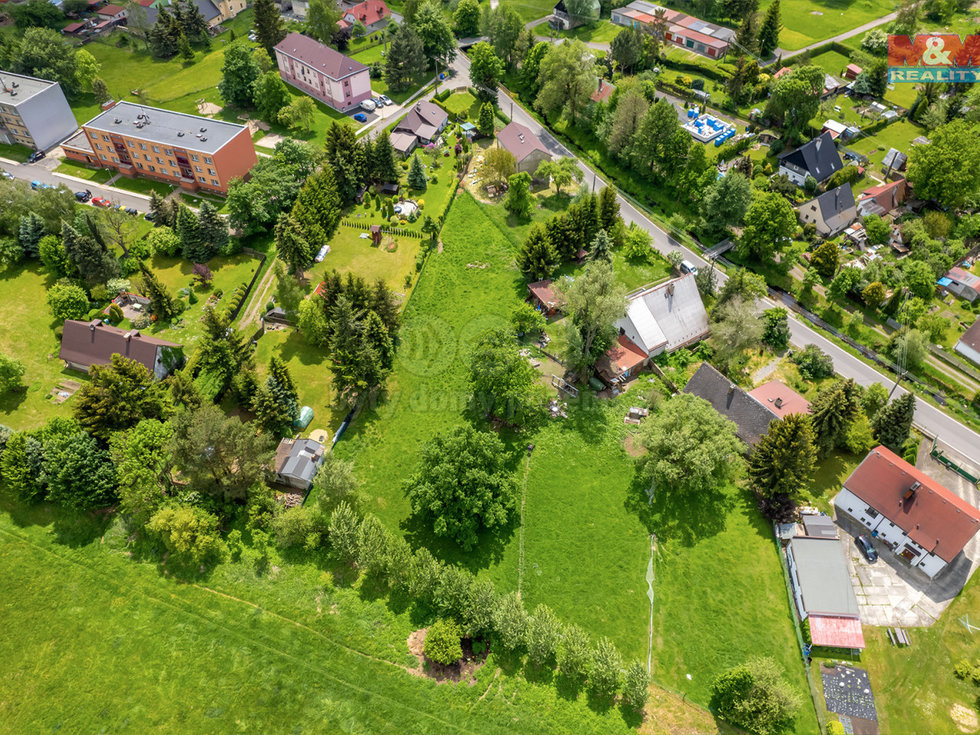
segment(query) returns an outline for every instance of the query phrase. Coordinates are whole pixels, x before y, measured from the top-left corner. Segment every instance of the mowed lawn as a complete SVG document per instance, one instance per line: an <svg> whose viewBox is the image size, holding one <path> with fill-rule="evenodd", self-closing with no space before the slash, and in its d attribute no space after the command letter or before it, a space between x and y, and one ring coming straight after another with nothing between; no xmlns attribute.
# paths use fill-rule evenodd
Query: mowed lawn
<svg viewBox="0 0 980 735"><path fill-rule="evenodd" d="M781 0L780 8L783 27L779 37L779 47L788 50L796 50L817 42L822 41L886 15L895 10L895 3L890 0ZM772 0L764 0L760 3L759 12L764 14Z"/></svg>
<svg viewBox="0 0 980 735"><path fill-rule="evenodd" d="M373 245L370 237L362 238L360 234L369 235L367 231L351 227L341 226L329 243L331 250L321 263L317 264L310 270L313 286L323 279L324 275L332 269L344 274L351 273L361 276L371 284L381 278L396 292L405 292L405 277L415 272L416 257L424 242L418 238L385 235L380 246ZM356 208L351 216L358 212Z"/></svg>
<svg viewBox="0 0 980 735"><path fill-rule="evenodd" d="M417 663L408 653L406 641L414 626L405 612L393 613L382 600L363 600L357 589L337 587L316 564L277 564L261 575L246 563L221 565L200 584L181 583L160 573L154 562L139 562L127 555L122 523L107 527L84 517L54 515L45 508L0 513L0 574L5 581L0 610L4 624L0 633L0 719L3 732L121 732L198 733L235 732L341 733L624 733L630 732L616 709L597 714L583 703L562 699L555 688L499 673L492 657L472 685L439 685L406 672Z"/></svg>
<svg viewBox="0 0 980 735"><path fill-rule="evenodd" d="M55 282L45 274L39 263L33 262L28 265L15 267L8 266L0 271L0 301L4 306L4 317L0 321L0 344L4 353L20 361L26 369L23 381L27 387L26 391L0 396L0 423L18 430L37 428L52 417L70 415L72 398L61 404L55 404L50 398L50 392L63 380L85 381L85 374L64 369L64 364L58 357L60 343L53 330L60 324L53 319L47 303L47 288Z"/></svg>
<svg viewBox="0 0 980 735"><path fill-rule="evenodd" d="M976 664L980 658L980 634L968 630L962 621L968 619L971 625L980 626L980 587L976 573L934 626L909 630L912 646L899 648L889 642L883 628L864 627L867 646L862 659L870 674L882 732L930 733L934 735L954 735L967 731L957 727L951 716L952 707L959 705L969 711L974 711L980 690L970 682L957 679L953 673L953 667L963 659Z"/></svg>

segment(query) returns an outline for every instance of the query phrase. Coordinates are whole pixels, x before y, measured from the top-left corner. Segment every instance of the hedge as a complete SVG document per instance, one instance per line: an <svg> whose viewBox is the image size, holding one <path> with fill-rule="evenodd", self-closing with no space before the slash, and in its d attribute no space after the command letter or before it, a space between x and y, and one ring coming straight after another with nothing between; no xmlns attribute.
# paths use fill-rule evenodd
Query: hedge
<svg viewBox="0 0 980 735"><path fill-rule="evenodd" d="M720 161L726 161L734 158L757 142L757 138L754 136L743 138L737 142L723 145L719 149L717 159Z"/></svg>

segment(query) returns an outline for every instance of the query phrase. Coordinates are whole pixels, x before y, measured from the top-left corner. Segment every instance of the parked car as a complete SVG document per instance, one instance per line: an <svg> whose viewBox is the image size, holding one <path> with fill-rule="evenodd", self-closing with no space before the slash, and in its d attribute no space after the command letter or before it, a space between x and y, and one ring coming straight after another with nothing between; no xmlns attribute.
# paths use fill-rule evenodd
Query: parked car
<svg viewBox="0 0 980 735"><path fill-rule="evenodd" d="M140 213L135 208L131 207L126 207L124 210L125 213L132 216L136 216Z"/></svg>
<svg viewBox="0 0 980 735"><path fill-rule="evenodd" d="M50 185L36 180L31 182L31 188L34 190L42 190L55 188Z"/></svg>
<svg viewBox="0 0 980 735"><path fill-rule="evenodd" d="M353 117L353 119L359 122L363 123L367 122L367 116L363 113L356 113Z"/></svg>
<svg viewBox="0 0 980 735"><path fill-rule="evenodd" d="M155 221L157 217L155 213L153 212L148 212L144 214L144 219L149 222L153 222Z"/></svg>
<svg viewBox="0 0 980 735"><path fill-rule="evenodd" d="M878 558L878 554L869 537L862 534L855 539L856 544L868 561L872 563L876 562Z"/></svg>
<svg viewBox="0 0 980 735"><path fill-rule="evenodd" d="M376 106L376 108L380 108L384 106L384 102L380 96L373 98L373 100Z"/></svg>
<svg viewBox="0 0 980 735"><path fill-rule="evenodd" d="M257 41L257 36L256 32L253 30L248 32L248 39L253 42Z"/></svg>
<svg viewBox="0 0 980 735"><path fill-rule="evenodd" d="M361 101L359 105L361 109L367 112L371 112L375 110L377 106L375 102L371 99L366 99Z"/></svg>
<svg viewBox="0 0 980 735"><path fill-rule="evenodd" d="M13 179L13 175L5 170L0 169L0 177L4 178L5 179Z"/></svg>
<svg viewBox="0 0 980 735"><path fill-rule="evenodd" d="M87 202L91 199L93 195L89 190L83 191L77 191L73 193L77 201L82 202Z"/></svg>
<svg viewBox="0 0 980 735"><path fill-rule="evenodd" d="M392 100L388 97L385 95L380 95L379 99L380 99L382 103L386 106L389 106L393 104Z"/></svg>
<svg viewBox="0 0 980 735"><path fill-rule="evenodd" d="M330 245L324 245L319 251L315 257L315 262L318 263L322 262L327 254L331 251Z"/></svg>
<svg viewBox="0 0 980 735"><path fill-rule="evenodd" d="M91 203L95 206L103 208L111 207L111 202L103 197L95 197L91 199Z"/></svg>
<svg viewBox="0 0 980 735"><path fill-rule="evenodd" d="M44 151L38 150L34 150L30 155L27 160L28 163L34 163L44 158L46 154Z"/></svg>
<svg viewBox="0 0 980 735"><path fill-rule="evenodd" d="M683 260L680 265L680 270L682 274L690 274L697 275L698 271L698 268L690 262L686 260Z"/></svg>

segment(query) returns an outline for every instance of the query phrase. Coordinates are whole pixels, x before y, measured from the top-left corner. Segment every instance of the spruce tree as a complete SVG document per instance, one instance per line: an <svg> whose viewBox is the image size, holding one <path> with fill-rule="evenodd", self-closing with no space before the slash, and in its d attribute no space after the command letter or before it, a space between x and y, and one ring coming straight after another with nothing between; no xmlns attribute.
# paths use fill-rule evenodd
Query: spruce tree
<svg viewBox="0 0 980 735"><path fill-rule="evenodd" d="M351 126L334 121L327 131L325 141L325 168L332 172L341 202L346 203L352 202L358 189L365 178L367 157Z"/></svg>
<svg viewBox="0 0 980 735"><path fill-rule="evenodd" d="M25 257L35 259L39 259L39 244L41 239L45 234L45 225L44 220L32 211L20 217L18 233L18 241Z"/></svg>
<svg viewBox="0 0 980 735"><path fill-rule="evenodd" d="M284 362L277 356L272 356L269 365L269 374L264 385L256 390L251 400L252 409L263 426L271 432L280 435L289 434L293 423L299 416L299 402L296 387Z"/></svg>
<svg viewBox="0 0 980 735"><path fill-rule="evenodd" d="M182 255L186 260L196 263L203 263L210 259L211 254L210 249L202 240L197 218L189 208L183 205L179 205L176 220L176 229L181 245Z"/></svg>
<svg viewBox="0 0 980 735"><path fill-rule="evenodd" d="M331 170L324 168L310 176L305 182L300 190L292 211L292 215L310 246L314 254L326 244L335 233L340 221L341 207L335 177Z"/></svg>
<svg viewBox="0 0 980 735"><path fill-rule="evenodd" d="M364 339L364 329L350 301L344 294L337 298L336 303L330 314L331 322L330 343L334 385L337 395L346 398L349 403L353 403L366 393L379 386L383 380L383 369L379 358L373 347Z"/></svg>
<svg viewBox="0 0 980 735"><path fill-rule="evenodd" d="M907 392L882 408L875 416L872 422L873 435L878 442L897 453L900 453L903 446L909 437L915 410L915 399L913 394Z"/></svg>
<svg viewBox="0 0 980 735"><path fill-rule="evenodd" d="M204 201L199 210L197 217L199 237L208 254L208 259L224 249L228 243L229 235L228 226L225 220L220 216L215 208L210 202ZM197 262L207 262L202 260Z"/></svg>
<svg viewBox="0 0 980 735"><path fill-rule="evenodd" d="M619 219L619 205L615 188L611 186L606 186L600 191L598 205L600 225L607 232L612 232Z"/></svg>
<svg viewBox="0 0 980 735"><path fill-rule="evenodd" d="M485 136L492 136L494 131L494 111L493 106L490 102L486 102L481 106L477 126L480 133Z"/></svg>
<svg viewBox="0 0 980 735"><path fill-rule="evenodd" d="M375 140L372 151L372 178L376 181L382 183L397 182L399 177L398 169L395 157L395 152L388 136L380 134Z"/></svg>
<svg viewBox="0 0 980 735"><path fill-rule="evenodd" d="M177 54L179 49L180 31L179 25L167 7L163 6L159 10L157 19L149 34L149 42L153 55L162 58L171 58Z"/></svg>
<svg viewBox="0 0 980 735"><path fill-rule="evenodd" d="M412 158L407 178L407 181L410 188L417 191L425 191L427 187L427 178L421 161L416 153Z"/></svg>
<svg viewBox="0 0 980 735"><path fill-rule="evenodd" d="M759 55L764 59L770 57L778 45L778 38L781 27L780 10L780 0L773 0L766 13L758 35L758 39Z"/></svg>
<svg viewBox="0 0 980 735"><path fill-rule="evenodd" d="M397 334L399 325L400 306L398 300L382 278L378 278L372 288L369 297L369 309L379 316L393 340Z"/></svg>
<svg viewBox="0 0 980 735"><path fill-rule="evenodd" d="M253 5L254 17L254 27L258 42L267 52L271 58L275 58L274 47L286 37L286 31L279 10L273 0L255 0Z"/></svg>
<svg viewBox="0 0 980 735"><path fill-rule="evenodd" d="M76 228L65 222L62 226L62 240L68 259L78 272L82 279L90 286L106 283L109 279L118 276L119 272L118 262L106 248L98 243L95 238L87 234L80 234Z"/></svg>
<svg viewBox="0 0 980 735"><path fill-rule="evenodd" d="M755 53L757 46L757 42L758 20L755 12L749 12L744 15L743 20L735 35L735 40L737 44L750 53Z"/></svg>
<svg viewBox="0 0 980 735"><path fill-rule="evenodd" d="M588 260L601 260L612 261L612 244L608 235L604 229L600 229L589 245Z"/></svg>
<svg viewBox="0 0 980 735"><path fill-rule="evenodd" d="M379 315L373 311L368 311L364 323L364 339L374 350L377 355L381 367L385 372L391 369L394 356L394 346L387 328Z"/></svg>
<svg viewBox="0 0 980 735"><path fill-rule="evenodd" d="M144 294L150 299L151 310L160 321L170 321L181 312L181 304L175 297L171 295L165 287L143 261L138 261L138 267L142 277Z"/></svg>
<svg viewBox="0 0 980 735"><path fill-rule="evenodd" d="M810 417L804 414L791 414L781 420L773 421L751 455L748 473L753 490L765 499L780 495L798 501L809 482L816 459L815 437Z"/></svg>
<svg viewBox="0 0 980 735"><path fill-rule="evenodd" d="M279 258L288 266L290 273L301 272L314 263L315 254L310 244L304 236L303 231L293 216L287 213L281 213L275 228L275 241Z"/></svg>
<svg viewBox="0 0 980 735"><path fill-rule="evenodd" d="M853 422L861 412L859 391L852 378L838 381L822 389L815 398L812 404L812 421L816 436L816 443L822 455L845 445L847 435Z"/></svg>
<svg viewBox="0 0 980 735"><path fill-rule="evenodd" d="M560 262L560 256L551 239L540 224L533 224L520 249L517 258L518 267L532 280L539 280L549 277Z"/></svg>

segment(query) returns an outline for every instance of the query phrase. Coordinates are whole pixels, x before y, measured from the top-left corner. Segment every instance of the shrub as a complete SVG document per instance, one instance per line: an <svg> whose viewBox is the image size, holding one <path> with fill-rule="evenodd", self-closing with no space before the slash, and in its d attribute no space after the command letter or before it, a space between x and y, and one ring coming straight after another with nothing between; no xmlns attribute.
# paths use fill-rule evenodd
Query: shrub
<svg viewBox="0 0 980 735"><path fill-rule="evenodd" d="M112 303L109 308L109 321L113 324L118 324L125 318L121 307L117 303Z"/></svg>
<svg viewBox="0 0 980 735"><path fill-rule="evenodd" d="M461 639L461 631L457 623L451 620L439 619L428 629L423 646L423 654L428 660L444 665L451 665L457 662L462 658Z"/></svg>
<svg viewBox="0 0 980 735"><path fill-rule="evenodd" d="M47 301L55 320L82 319L88 310L89 302L85 291L79 286L66 283L56 283L48 290Z"/></svg>
<svg viewBox="0 0 980 735"><path fill-rule="evenodd" d="M832 358L815 345L809 344L802 350L795 353L792 357L793 362L797 365L804 379L812 381L830 377L834 374L833 362Z"/></svg>
<svg viewBox="0 0 980 735"><path fill-rule="evenodd" d="M839 721L835 720L828 723L827 728L827 735L845 735L846 731L844 725Z"/></svg>

